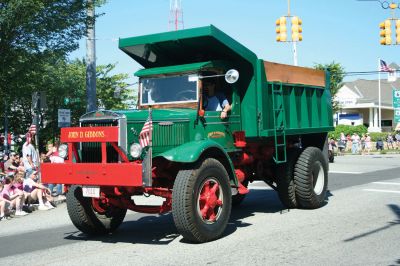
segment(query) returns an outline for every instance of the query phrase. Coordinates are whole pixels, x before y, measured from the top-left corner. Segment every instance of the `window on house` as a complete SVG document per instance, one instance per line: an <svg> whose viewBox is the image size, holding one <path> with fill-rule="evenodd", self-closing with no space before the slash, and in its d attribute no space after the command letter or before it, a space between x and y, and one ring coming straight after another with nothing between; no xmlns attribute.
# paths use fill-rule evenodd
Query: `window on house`
<svg viewBox="0 0 400 266"><path fill-rule="evenodd" d="M382 120L381 123L381 127L392 127L392 120Z"/></svg>

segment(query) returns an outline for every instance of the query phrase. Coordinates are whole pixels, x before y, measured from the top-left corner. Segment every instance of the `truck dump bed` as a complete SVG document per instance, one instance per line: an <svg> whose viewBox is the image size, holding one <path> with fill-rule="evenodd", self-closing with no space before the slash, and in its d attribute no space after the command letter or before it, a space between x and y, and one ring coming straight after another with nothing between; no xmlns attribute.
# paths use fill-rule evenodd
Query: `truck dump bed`
<svg viewBox="0 0 400 266"><path fill-rule="evenodd" d="M266 80L262 82L260 109L262 116L262 122L259 129L260 136L272 136L277 134L276 132L283 129L286 135L309 133L318 133L333 130L333 122L331 102L331 96L329 88L329 79L324 71L308 68L275 63L266 61L261 61L261 66L264 70Z"/></svg>
<svg viewBox="0 0 400 266"><path fill-rule="evenodd" d="M303 67L281 64L272 62L264 61L264 65L266 77L269 82L277 82L289 84L300 84L312 86L325 87L325 71L319 70Z"/></svg>

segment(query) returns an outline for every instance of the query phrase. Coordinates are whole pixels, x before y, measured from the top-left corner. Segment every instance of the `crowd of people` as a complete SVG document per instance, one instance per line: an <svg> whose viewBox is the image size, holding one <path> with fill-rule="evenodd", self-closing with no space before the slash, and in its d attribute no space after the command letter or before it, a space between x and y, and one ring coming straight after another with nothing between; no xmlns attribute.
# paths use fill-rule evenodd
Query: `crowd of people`
<svg viewBox="0 0 400 266"><path fill-rule="evenodd" d="M337 147L338 151L337 153L339 156L344 154L345 151L351 151L352 154L370 154L372 149L375 148L377 151L381 151L385 149L385 140L386 142L386 149L399 149L400 145L400 132L398 132L393 136L391 132L387 134L386 138L378 138L376 142L374 148L372 141L370 134L368 133L363 134L360 136L356 133L345 135L344 133L340 133L340 136L338 140L330 139L329 143L330 147Z"/></svg>
<svg viewBox="0 0 400 266"><path fill-rule="evenodd" d="M41 184L39 176L40 176L39 167L40 163L45 161L58 162L62 160L58 155L58 143L49 144L47 154L44 153L39 156L33 144L33 139L34 135L27 133L25 143L23 144L21 153L11 152L7 154L0 152L0 221L4 219L9 219L16 217L24 216L32 212L33 206L37 206L37 210L44 211L50 210L55 207L54 200L55 196L59 199L64 197L61 184L56 185L56 191L54 191L55 186L52 184Z"/></svg>

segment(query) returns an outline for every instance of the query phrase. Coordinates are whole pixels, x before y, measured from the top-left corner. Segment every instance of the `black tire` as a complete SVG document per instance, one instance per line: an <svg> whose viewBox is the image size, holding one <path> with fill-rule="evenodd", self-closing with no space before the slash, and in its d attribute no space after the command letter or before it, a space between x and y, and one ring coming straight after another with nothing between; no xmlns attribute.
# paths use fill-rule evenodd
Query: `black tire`
<svg viewBox="0 0 400 266"><path fill-rule="evenodd" d="M307 147L300 155L295 165L294 172L294 177L297 201L300 207L310 209L318 208L324 205L326 196L328 181L328 164L320 149L313 147Z"/></svg>
<svg viewBox="0 0 400 266"><path fill-rule="evenodd" d="M215 159L210 158L205 160L193 169L179 171L176 178L173 188L172 203L172 211L174 222L178 230L186 240L194 242L206 242L216 239L221 236L225 229L230 218L231 206L231 189L228 175L223 165ZM216 189L213 198L207 198L208 202L215 205L210 207L199 198L201 194L205 195L207 186L212 186ZM204 204L202 210L205 211L207 205L211 213L209 217L203 217L201 212L202 204ZM208 216L207 212L204 216ZM213 216L215 214L215 221Z"/></svg>
<svg viewBox="0 0 400 266"><path fill-rule="evenodd" d="M284 206L288 208L297 208L298 204L296 198L294 176L294 168L301 151L300 149L291 149L287 151L287 155L288 154L286 163L277 165L276 170L276 175L277 191L280 199Z"/></svg>
<svg viewBox="0 0 400 266"><path fill-rule="evenodd" d="M122 223L127 211L126 209L114 208L110 208L106 210L105 214L101 214L95 211L92 206L92 198L82 197L82 187L74 185L70 187L66 196L66 200L68 213L73 224L82 232L89 235L100 235L107 234L116 230L120 225Z"/></svg>

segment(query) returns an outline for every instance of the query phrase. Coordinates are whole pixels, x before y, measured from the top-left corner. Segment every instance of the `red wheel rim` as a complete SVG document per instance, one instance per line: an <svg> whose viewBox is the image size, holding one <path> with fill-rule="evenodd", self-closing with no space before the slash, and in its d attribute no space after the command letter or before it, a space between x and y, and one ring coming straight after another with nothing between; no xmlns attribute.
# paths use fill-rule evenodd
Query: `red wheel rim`
<svg viewBox="0 0 400 266"><path fill-rule="evenodd" d="M96 212L100 214L104 214L106 213L106 209L101 206L102 205L99 198L92 198L92 207Z"/></svg>
<svg viewBox="0 0 400 266"><path fill-rule="evenodd" d="M220 183L214 178L209 178L204 181L200 187L197 204L197 208L198 214L204 222L209 223L213 223L217 221L222 211L223 201L223 194Z"/></svg>

